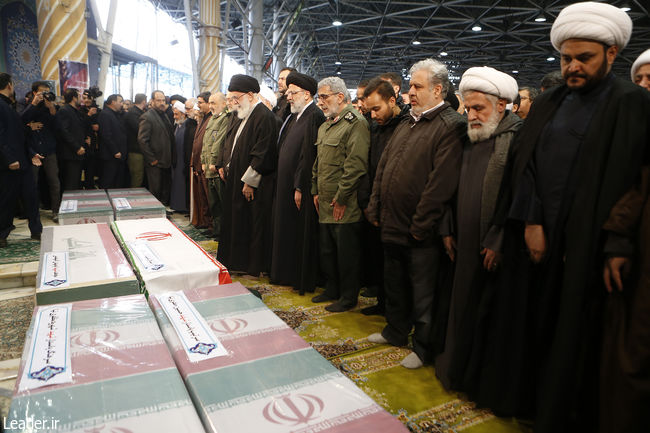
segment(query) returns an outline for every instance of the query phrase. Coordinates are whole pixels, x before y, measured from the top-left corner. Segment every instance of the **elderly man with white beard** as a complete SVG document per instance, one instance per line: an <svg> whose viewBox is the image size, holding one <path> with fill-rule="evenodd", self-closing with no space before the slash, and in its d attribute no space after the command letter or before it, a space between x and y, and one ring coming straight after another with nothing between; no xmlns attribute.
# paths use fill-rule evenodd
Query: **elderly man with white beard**
<svg viewBox="0 0 650 433"><path fill-rule="evenodd" d="M477 320L477 313L484 283L497 270L500 230L491 228L496 202L512 140L523 122L518 116L506 109L506 105L514 100L519 92L515 78L489 67L473 67L466 71L460 82L460 90L468 115L468 136L470 140L464 147L456 204L447 214L440 230L447 254L455 266L444 352L437 357L435 367L436 374L446 388L462 390L465 372L473 347L472 343Z"/></svg>
<svg viewBox="0 0 650 433"><path fill-rule="evenodd" d="M218 259L232 271L245 272L254 277L258 277L263 273L268 273L270 269L271 243L271 212L275 172L277 163L276 148L278 129L276 117L259 99L260 86L256 78L239 74L232 77L228 89L231 95L231 103L241 121L237 128L229 129L218 168L223 167L226 181L224 197L224 205Z"/></svg>

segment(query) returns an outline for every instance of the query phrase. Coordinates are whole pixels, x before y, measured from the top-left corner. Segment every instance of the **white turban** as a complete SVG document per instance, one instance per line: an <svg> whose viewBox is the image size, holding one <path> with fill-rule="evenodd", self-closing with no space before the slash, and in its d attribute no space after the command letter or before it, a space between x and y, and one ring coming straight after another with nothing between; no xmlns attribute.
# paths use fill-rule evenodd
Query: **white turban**
<svg viewBox="0 0 650 433"><path fill-rule="evenodd" d="M631 75L632 81L634 81L634 77L636 73L640 67L646 64L650 64L650 49L644 51L636 60L633 64L631 70Z"/></svg>
<svg viewBox="0 0 650 433"><path fill-rule="evenodd" d="M551 43L558 52L562 43L569 39L583 39L601 42L608 46L618 45L619 51L624 49L630 39L633 24L628 14L617 7L605 3L589 2L571 4L562 10L553 24L551 31Z"/></svg>
<svg viewBox="0 0 650 433"><path fill-rule="evenodd" d="M185 109L185 105L179 101L175 101L172 107L183 113L187 112L186 111Z"/></svg>
<svg viewBox="0 0 650 433"><path fill-rule="evenodd" d="M274 108L277 104L277 98L274 92L267 86L261 83L260 88L260 93L259 91L260 96L267 100L271 105Z"/></svg>
<svg viewBox="0 0 650 433"><path fill-rule="evenodd" d="M463 75L459 87L461 94L467 91L476 91L497 96L511 102L515 99L518 94L518 85L515 79L509 75L487 66L475 67L469 68Z"/></svg>

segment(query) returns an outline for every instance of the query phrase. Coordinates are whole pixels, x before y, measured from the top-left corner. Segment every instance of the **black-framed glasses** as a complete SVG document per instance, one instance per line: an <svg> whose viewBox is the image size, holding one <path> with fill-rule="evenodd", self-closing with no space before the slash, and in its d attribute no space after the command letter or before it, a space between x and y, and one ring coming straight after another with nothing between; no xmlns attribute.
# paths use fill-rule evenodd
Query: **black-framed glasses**
<svg viewBox="0 0 650 433"><path fill-rule="evenodd" d="M241 98L242 97L248 93L242 93L241 95L237 96L230 96L232 97L228 98L228 101L233 102L237 101L239 104L239 102Z"/></svg>
<svg viewBox="0 0 650 433"><path fill-rule="evenodd" d="M304 91L306 90L300 90L296 91L287 91L286 94L287 96L291 96L292 97L297 94L306 92Z"/></svg>
<svg viewBox="0 0 650 433"><path fill-rule="evenodd" d="M316 97L317 100L321 100L325 101L326 100L330 97L334 95L335 95L335 93L331 93L329 94L317 94Z"/></svg>

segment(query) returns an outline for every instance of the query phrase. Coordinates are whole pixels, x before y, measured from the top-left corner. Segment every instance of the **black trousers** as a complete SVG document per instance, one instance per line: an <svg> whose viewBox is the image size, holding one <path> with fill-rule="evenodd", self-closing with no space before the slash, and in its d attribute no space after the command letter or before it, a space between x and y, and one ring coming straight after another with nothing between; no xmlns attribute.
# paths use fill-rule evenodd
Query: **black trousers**
<svg viewBox="0 0 650 433"><path fill-rule="evenodd" d="M125 186L126 169L126 161L120 159L114 158L110 160L103 160L102 162L103 166L102 175L100 179L101 188L104 189L117 188L121 188Z"/></svg>
<svg viewBox="0 0 650 433"><path fill-rule="evenodd" d="M6 239L11 231L16 205L18 198L22 199L24 210L28 218L28 226L32 234L40 234L42 231L42 225L40 219L37 192L32 171L30 168L22 168L18 170L13 170L3 169L0 173L0 239Z"/></svg>
<svg viewBox="0 0 650 433"><path fill-rule="evenodd" d="M222 202L223 192L225 188L224 183L219 176L207 179L208 189L208 198L209 210L213 224L213 231L216 237L219 237L221 226L221 221L223 210Z"/></svg>
<svg viewBox="0 0 650 433"><path fill-rule="evenodd" d="M63 160L63 191L75 190L79 190L81 187L81 177L82 167L85 161L79 160Z"/></svg>
<svg viewBox="0 0 650 433"><path fill-rule="evenodd" d="M51 208L53 214L57 214L60 205L61 197L61 186L59 178L59 171L57 159L57 154L48 154L42 161L42 166L40 167L32 166L32 170L34 177L35 184L38 185L38 180L39 172L42 172L45 176L47 180L47 184L49 191Z"/></svg>
<svg viewBox="0 0 650 433"><path fill-rule="evenodd" d="M428 347L430 343L430 337L433 321L433 308L440 264L441 252L439 245L413 246L406 246L384 243L384 284L386 296L385 315L387 323L381 334L390 343L397 346L402 346L408 344L408 337L413 327L415 328L413 343L414 351L423 362L430 362L431 355Z"/></svg>
<svg viewBox="0 0 650 433"><path fill-rule="evenodd" d="M326 279L325 294L331 298L336 299L346 307L356 306L361 283L361 223L329 224L320 223L320 255L321 267Z"/></svg>
<svg viewBox="0 0 650 433"><path fill-rule="evenodd" d="M149 190L163 205L168 206L169 204L171 188L171 168L161 168L147 164L145 168Z"/></svg>

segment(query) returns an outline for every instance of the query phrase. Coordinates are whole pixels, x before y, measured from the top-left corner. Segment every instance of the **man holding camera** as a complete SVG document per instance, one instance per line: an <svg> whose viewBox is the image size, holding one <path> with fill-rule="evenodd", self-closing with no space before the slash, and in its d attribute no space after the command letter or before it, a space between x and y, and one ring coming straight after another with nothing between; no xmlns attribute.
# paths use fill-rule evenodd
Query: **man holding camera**
<svg viewBox="0 0 650 433"><path fill-rule="evenodd" d="M61 197L61 187L59 178L57 156L57 144L55 134L55 119L56 109L54 105L55 96L46 82L42 81L37 81L32 84L32 91L33 95L30 102L21 115L24 124L30 126L29 140L32 149L42 164L38 166L33 166L34 181L38 184L38 175L41 168L46 177L49 191L53 222L58 222L58 213Z"/></svg>
<svg viewBox="0 0 650 433"><path fill-rule="evenodd" d="M7 238L13 227L13 218L17 199L21 197L24 204L32 239L40 240L42 230L33 176L29 169L31 164L38 165L40 161L29 147L25 135L25 127L19 115L12 107L14 88L11 76L6 73L0 73L0 248L7 247Z"/></svg>

